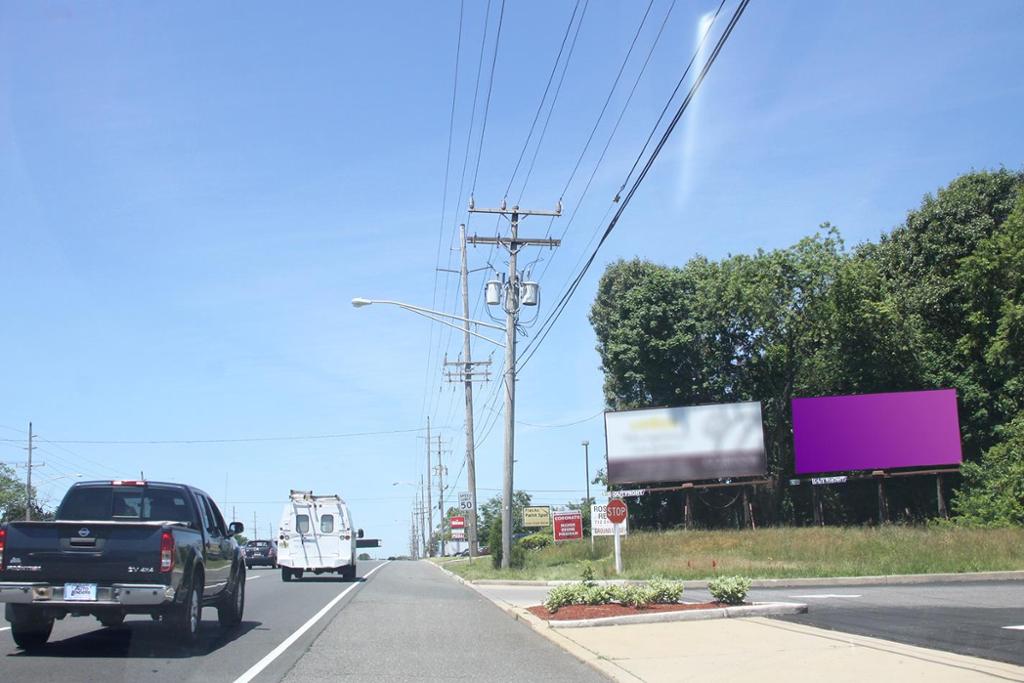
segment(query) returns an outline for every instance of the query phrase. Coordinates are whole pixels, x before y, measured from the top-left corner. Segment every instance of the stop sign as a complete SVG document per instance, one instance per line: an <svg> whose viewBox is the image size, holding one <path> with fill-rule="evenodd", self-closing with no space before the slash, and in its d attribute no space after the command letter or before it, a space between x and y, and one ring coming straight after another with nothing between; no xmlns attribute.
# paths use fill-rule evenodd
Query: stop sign
<svg viewBox="0 0 1024 683"><path fill-rule="evenodd" d="M613 499L606 505L606 514L608 519L614 524L619 524L625 521L628 510L626 504L620 499Z"/></svg>

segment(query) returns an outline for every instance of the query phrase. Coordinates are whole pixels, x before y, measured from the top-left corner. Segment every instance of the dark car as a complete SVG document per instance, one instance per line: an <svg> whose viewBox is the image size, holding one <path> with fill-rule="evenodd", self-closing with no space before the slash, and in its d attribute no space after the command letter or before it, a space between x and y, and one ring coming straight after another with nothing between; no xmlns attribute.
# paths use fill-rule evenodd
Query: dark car
<svg viewBox="0 0 1024 683"><path fill-rule="evenodd" d="M162 621L179 643L195 643L204 607L216 607L221 626L238 627L242 619L245 596L245 564L234 537L244 530L240 522L226 523L212 498L200 489L180 484L130 480L82 482L72 486L58 508L55 521L8 523L0 526L0 594L16 645L29 650L44 646L56 620L71 616L95 616L105 627L118 627L128 614L147 614Z"/></svg>
<svg viewBox="0 0 1024 683"><path fill-rule="evenodd" d="M244 547L245 561L247 568L251 568L254 566L268 566L272 568L277 568L277 551L275 542L264 540L253 540L246 543Z"/></svg>

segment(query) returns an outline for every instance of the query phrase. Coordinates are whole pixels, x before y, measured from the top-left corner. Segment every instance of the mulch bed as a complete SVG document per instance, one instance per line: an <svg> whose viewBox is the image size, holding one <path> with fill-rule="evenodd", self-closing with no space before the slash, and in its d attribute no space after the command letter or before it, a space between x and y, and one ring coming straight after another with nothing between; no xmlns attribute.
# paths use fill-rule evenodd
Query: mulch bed
<svg viewBox="0 0 1024 683"><path fill-rule="evenodd" d="M559 608L557 612L550 614L545 606L540 605L527 608L529 612L541 619L558 621L588 619L607 617L669 612L722 608L730 606L724 603L714 602L704 603L670 604L654 604L644 608L637 608L614 603L599 605L572 605Z"/></svg>

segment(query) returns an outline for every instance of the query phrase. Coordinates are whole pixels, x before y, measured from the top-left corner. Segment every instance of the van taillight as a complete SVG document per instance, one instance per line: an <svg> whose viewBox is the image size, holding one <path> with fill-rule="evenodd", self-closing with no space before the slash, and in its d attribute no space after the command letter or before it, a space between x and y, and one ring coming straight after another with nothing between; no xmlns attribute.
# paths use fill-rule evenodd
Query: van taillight
<svg viewBox="0 0 1024 683"><path fill-rule="evenodd" d="M0 570L2 570L4 566L4 554L6 538L6 528L0 528Z"/></svg>
<svg viewBox="0 0 1024 683"><path fill-rule="evenodd" d="M175 562L175 547L173 535L169 531L164 531L161 536L160 549L160 572L169 572L174 568Z"/></svg>

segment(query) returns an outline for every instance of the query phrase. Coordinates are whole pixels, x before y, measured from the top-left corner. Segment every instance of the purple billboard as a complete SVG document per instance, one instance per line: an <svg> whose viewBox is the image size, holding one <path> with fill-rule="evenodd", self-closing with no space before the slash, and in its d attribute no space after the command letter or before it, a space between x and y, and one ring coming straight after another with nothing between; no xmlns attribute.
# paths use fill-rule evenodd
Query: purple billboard
<svg viewBox="0 0 1024 683"><path fill-rule="evenodd" d="M960 464L962 459L956 392L953 388L937 390L792 399L792 409L796 474L860 470L872 470Z"/></svg>

